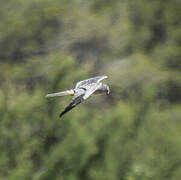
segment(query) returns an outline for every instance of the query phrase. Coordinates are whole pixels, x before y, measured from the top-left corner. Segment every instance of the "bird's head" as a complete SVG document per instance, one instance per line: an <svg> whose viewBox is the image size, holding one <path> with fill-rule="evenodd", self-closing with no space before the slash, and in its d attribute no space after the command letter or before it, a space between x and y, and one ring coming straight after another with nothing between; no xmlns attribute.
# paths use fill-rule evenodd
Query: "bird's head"
<svg viewBox="0 0 181 180"><path fill-rule="evenodd" d="M108 85L107 84L103 84L104 88L104 90L106 93L106 95L109 95L110 91L110 89Z"/></svg>

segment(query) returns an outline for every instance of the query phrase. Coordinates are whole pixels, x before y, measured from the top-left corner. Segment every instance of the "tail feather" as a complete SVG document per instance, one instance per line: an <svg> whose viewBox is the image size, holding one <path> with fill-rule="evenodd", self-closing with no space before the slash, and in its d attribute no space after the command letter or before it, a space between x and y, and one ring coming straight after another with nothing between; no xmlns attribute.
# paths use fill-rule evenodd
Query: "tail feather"
<svg viewBox="0 0 181 180"><path fill-rule="evenodd" d="M62 96L70 95L74 95L74 90L72 89L70 90L64 91L56 93L47 94L45 97L49 97Z"/></svg>

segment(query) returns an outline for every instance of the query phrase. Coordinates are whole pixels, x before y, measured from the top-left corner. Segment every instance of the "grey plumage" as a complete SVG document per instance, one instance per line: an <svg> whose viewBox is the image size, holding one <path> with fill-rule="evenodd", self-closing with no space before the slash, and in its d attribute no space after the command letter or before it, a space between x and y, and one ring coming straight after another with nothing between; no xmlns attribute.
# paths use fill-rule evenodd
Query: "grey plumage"
<svg viewBox="0 0 181 180"><path fill-rule="evenodd" d="M108 77L106 76L99 76L95 77L84 80L77 82L75 88L70 90L65 91L56 93L48 94L45 96L48 97L62 96L69 95L73 95L73 97L72 101L65 109L60 115L60 117L80 103L92 95L92 94L97 93L105 93L108 95L110 91L110 89L108 85L101 82L104 79Z"/></svg>

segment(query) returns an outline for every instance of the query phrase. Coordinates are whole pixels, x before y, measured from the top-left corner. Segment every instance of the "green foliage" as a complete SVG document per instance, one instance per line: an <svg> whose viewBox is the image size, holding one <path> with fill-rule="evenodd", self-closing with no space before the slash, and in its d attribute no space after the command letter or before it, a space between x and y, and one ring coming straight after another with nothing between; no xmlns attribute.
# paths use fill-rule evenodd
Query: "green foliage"
<svg viewBox="0 0 181 180"><path fill-rule="evenodd" d="M180 139L181 133L181 65L180 61L181 55L181 29L180 25L181 11L181 3L177 0L171 0L165 1L161 0L153 1L142 0L128 1L123 0L119 1L101 0L88 1L78 0L71 1L61 0L35 0L31 1L15 0L0 1L0 14L1 18L0 29L0 179L7 180L62 180L163 180L179 180L181 176L181 143ZM91 98L59 119L58 115L71 100L72 97L45 99L45 94L69 89L79 80L100 74L104 74L110 76L107 81L111 88L111 95L104 98L104 95Z"/></svg>

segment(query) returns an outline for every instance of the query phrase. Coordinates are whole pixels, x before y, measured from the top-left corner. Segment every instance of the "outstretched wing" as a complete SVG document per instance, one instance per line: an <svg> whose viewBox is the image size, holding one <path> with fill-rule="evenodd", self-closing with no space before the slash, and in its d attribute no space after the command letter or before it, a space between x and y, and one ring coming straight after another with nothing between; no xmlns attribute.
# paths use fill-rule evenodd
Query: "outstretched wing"
<svg viewBox="0 0 181 180"><path fill-rule="evenodd" d="M94 92L102 86L102 83L92 83L85 93L83 97L84 100L91 96Z"/></svg>
<svg viewBox="0 0 181 180"><path fill-rule="evenodd" d="M61 114L58 116L61 117L62 116L69 111L75 107L79 104L84 100L83 98L84 94L81 95L74 99L73 100L65 109L62 113L61 111Z"/></svg>
<svg viewBox="0 0 181 180"><path fill-rule="evenodd" d="M103 83L92 83L86 91L84 90L82 90L81 95L77 96L79 97L74 97L73 100L65 109L60 115L59 117L63 116L63 115L75 107L83 101L92 95L102 84Z"/></svg>
<svg viewBox="0 0 181 180"><path fill-rule="evenodd" d="M81 86L85 86L93 83L97 83L101 81L106 78L108 78L108 76L102 75L104 76L99 76L91 78L77 82L75 89L81 87Z"/></svg>

